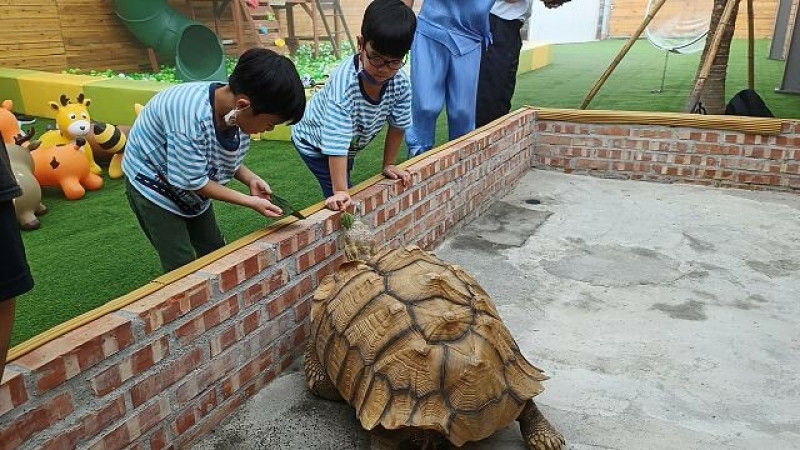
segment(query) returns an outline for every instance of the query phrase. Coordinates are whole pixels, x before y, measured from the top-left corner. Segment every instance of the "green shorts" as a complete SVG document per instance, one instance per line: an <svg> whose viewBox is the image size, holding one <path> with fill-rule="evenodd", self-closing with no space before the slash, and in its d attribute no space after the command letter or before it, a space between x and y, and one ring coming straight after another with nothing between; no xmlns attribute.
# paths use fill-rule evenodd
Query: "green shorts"
<svg viewBox="0 0 800 450"><path fill-rule="evenodd" d="M149 200L136 190L126 178L126 193L130 206L146 236L158 253L163 270L167 272L182 266L225 245L225 241L220 230L213 211L213 204L205 212L196 217L188 218L177 215L160 207Z"/></svg>

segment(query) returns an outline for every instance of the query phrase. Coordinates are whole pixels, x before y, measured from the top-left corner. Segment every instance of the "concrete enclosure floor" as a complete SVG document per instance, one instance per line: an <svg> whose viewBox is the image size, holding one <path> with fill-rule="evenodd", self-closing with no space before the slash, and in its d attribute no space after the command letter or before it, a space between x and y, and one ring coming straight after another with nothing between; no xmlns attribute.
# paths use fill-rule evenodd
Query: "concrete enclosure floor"
<svg viewBox="0 0 800 450"><path fill-rule="evenodd" d="M499 200L483 217L446 241L435 253L444 259L460 264L475 276L493 297L501 314L528 359L551 376L537 402L545 414L565 434L569 449L800 449L800 201L800 196L786 193L740 191L602 179L531 170L511 195ZM319 400L306 392L301 371L292 372L274 381L193 448L198 449L368 449L370 441L347 405ZM465 449L524 449L516 423L483 442L468 444Z"/></svg>

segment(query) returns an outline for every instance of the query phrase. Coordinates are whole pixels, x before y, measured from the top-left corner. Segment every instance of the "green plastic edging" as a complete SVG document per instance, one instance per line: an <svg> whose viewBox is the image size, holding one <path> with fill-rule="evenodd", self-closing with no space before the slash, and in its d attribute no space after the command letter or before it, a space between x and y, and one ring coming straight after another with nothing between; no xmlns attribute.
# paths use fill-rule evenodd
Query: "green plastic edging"
<svg viewBox="0 0 800 450"><path fill-rule="evenodd" d="M109 79L88 83L84 88L84 92L92 101L90 112L94 120L120 125L131 125L135 119L134 105L138 103L144 105L158 92L175 85L161 82L117 79Z"/></svg>
<svg viewBox="0 0 800 450"><path fill-rule="evenodd" d="M0 102L7 100L13 100L13 107L15 112L23 112L25 109L24 101L21 92L18 81L18 77L26 75L31 75L37 73L37 71L29 70L25 69L7 68L0 67Z"/></svg>

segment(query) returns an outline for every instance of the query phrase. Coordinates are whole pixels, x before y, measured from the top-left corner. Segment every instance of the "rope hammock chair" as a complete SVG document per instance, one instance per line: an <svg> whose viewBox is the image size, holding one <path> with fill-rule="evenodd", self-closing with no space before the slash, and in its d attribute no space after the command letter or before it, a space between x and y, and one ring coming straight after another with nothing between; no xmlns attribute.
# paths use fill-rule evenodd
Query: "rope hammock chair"
<svg viewBox="0 0 800 450"><path fill-rule="evenodd" d="M660 88L652 90L655 93L660 93L664 90L670 54L690 54L700 52L704 49L709 32L714 4L714 0L670 0L652 20L645 30L645 35L651 44L660 49L665 51L665 57ZM650 0L647 5L646 16L652 14L656 0Z"/></svg>

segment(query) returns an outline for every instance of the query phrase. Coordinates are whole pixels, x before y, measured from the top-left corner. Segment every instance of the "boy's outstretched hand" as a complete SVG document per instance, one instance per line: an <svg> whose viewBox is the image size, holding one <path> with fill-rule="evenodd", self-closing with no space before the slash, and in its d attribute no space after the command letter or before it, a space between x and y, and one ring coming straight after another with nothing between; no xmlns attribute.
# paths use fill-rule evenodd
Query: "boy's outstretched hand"
<svg viewBox="0 0 800 450"><path fill-rule="evenodd" d="M386 165L383 169L383 174L387 177L391 179L402 179L403 183L405 187L409 187L412 181L410 172L409 172L394 165Z"/></svg>
<svg viewBox="0 0 800 450"><path fill-rule="evenodd" d="M264 198L255 195L250 197L250 201L248 206L252 209L266 217L280 217L284 214L281 208L275 205L268 200Z"/></svg>
<svg viewBox="0 0 800 450"><path fill-rule="evenodd" d="M353 203L347 191L336 191L333 195L327 198L325 202L325 206L329 209L335 211L343 210L349 207Z"/></svg>
<svg viewBox="0 0 800 450"><path fill-rule="evenodd" d="M265 199L270 200L271 198L272 191L269 185L261 178L256 176L250 181L249 186L251 195Z"/></svg>

